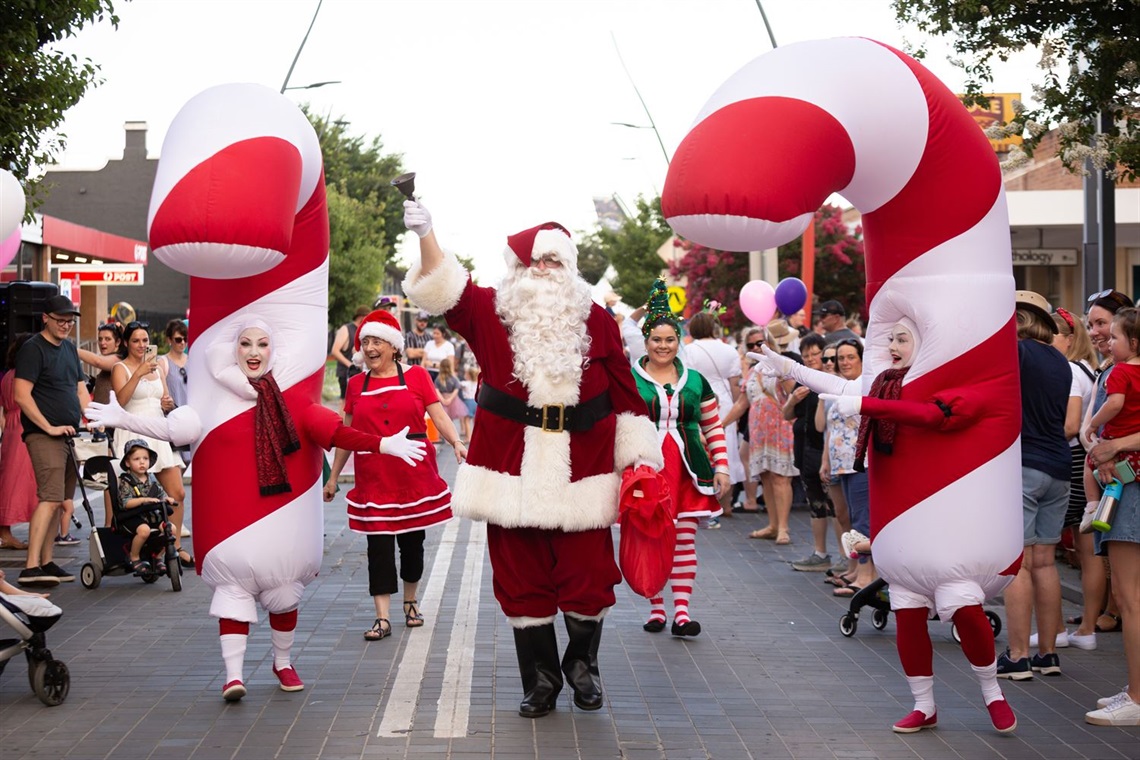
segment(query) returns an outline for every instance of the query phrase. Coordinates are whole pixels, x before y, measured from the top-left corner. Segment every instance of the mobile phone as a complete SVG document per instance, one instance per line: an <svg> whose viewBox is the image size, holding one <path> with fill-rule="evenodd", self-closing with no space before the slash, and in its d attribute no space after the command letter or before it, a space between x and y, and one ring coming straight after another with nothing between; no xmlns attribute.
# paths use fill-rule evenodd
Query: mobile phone
<svg viewBox="0 0 1140 760"><path fill-rule="evenodd" d="M155 360L157 356L157 346L153 345L148 345L145 351L145 362L151 362Z"/></svg>
<svg viewBox="0 0 1140 760"><path fill-rule="evenodd" d="M1130 483L1136 480L1136 476L1134 470L1127 460L1122 460L1115 463L1115 468L1117 473L1117 477L1122 484Z"/></svg>

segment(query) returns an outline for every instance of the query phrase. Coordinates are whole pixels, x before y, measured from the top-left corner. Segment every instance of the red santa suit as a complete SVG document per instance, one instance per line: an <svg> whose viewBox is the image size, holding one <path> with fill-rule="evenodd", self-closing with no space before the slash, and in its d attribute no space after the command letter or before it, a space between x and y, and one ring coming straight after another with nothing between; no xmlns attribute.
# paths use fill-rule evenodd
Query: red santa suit
<svg viewBox="0 0 1140 760"><path fill-rule="evenodd" d="M466 339L482 370L478 422L474 427L467 461L458 468L451 505L456 515L486 521L496 597L516 631L550 628L539 643L516 640L525 687L530 695L525 657L535 648L545 651L554 639L552 622L558 610L565 612L573 649L575 638L573 627L592 620L599 634L601 617L615 601L613 588L622 579L614 559L611 526L616 522L621 471L639 461L661 468L661 454L654 428L634 384L615 320L585 294L580 310L589 344L577 381L555 372L526 371L532 356L519 355L518 326L523 319L543 319L534 315L503 315L503 293L476 285L454 257L445 253L443 262L425 275L414 265L403 284L407 294L420 308L445 315L448 325ZM574 277L573 293L582 294L576 274L577 251L563 227L549 223L508 238L507 265L521 271L543 254L554 254ZM575 326L552 319L536 328L552 344L564 344ZM578 696L591 690L588 683L576 681L565 659L562 667L575 689L576 703L585 710L601 707L600 686L595 699L579 703ZM564 364L577 361L572 346L557 355ZM596 639L591 665L596 675Z"/></svg>

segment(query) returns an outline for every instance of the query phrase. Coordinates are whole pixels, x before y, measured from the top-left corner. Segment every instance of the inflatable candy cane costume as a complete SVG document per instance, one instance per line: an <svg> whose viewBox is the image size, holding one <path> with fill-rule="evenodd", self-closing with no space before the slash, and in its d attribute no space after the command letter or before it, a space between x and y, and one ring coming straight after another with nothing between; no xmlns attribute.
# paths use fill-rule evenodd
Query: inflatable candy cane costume
<svg viewBox="0 0 1140 760"><path fill-rule="evenodd" d="M320 405L326 350L327 278L329 230L320 150L316 135L301 110L277 93L257 85L227 85L210 89L192 99L175 118L165 141L152 196L149 233L155 255L172 268L190 274L194 333L188 408L177 409L164 421L168 429L140 431L180 443L194 441L195 544L200 556L199 572L214 592L210 613L221 619L221 644L228 674L222 696L231 701L245 696L242 667L249 624L257 621L257 604L268 610L274 650L274 672L287 692L304 688L289 659L302 591L320 569L322 553L321 449L332 446L422 459L424 444L405 440L406 432L382 439L343 426L338 415ZM95 406L89 419L123 425L121 408ZM266 430L274 440L281 444L265 446ZM254 357L239 366L236 356Z"/></svg>
<svg viewBox="0 0 1140 760"><path fill-rule="evenodd" d="M887 348L891 326L907 317L922 339L897 401L865 402L863 411L898 421L892 454L869 451L871 526L875 564L888 583L897 618L900 656L916 699L916 710L894 726L906 733L935 725L931 644L925 623L928 609L957 622L966 654L978 675L995 728L1012 731L1017 722L996 685L993 635L979 605L1006 586L1019 566L1022 549L1020 482L1020 398L1008 218L1001 176L991 146L955 96L914 59L872 40L849 38L800 43L760 56L731 77L709 100L673 158L662 200L663 212L676 233L705 245L734 252L774 247L800 235L830 192L840 193L863 212L870 319L863 380L848 384L770 360L773 367L822 392L863 396L876 376L891 365ZM853 83L861 80L892 96L880 109ZM836 78L831 67L841 61L850 76Z"/></svg>

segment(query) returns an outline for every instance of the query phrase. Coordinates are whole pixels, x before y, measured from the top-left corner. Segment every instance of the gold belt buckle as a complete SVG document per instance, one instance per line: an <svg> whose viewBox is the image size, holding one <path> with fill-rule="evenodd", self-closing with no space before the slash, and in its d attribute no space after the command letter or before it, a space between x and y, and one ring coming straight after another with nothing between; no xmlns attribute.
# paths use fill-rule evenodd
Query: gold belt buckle
<svg viewBox="0 0 1140 760"><path fill-rule="evenodd" d="M553 432L557 433L564 432L565 416L565 404L547 404L542 407L541 430L545 432ZM558 411L557 422L557 427L548 426L549 416L552 409Z"/></svg>

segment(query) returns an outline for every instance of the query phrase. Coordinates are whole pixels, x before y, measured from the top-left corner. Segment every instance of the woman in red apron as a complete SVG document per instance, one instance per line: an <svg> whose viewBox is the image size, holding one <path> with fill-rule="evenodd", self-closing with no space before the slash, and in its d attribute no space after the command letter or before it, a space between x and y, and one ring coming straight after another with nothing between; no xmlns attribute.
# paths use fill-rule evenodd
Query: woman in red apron
<svg viewBox="0 0 1140 760"><path fill-rule="evenodd" d="M452 519L450 490L437 471L434 446L428 446L423 460L357 452L355 462L355 486L347 493L349 529L367 535L369 584L377 615L374 625L363 635L367 641L379 640L391 635L390 597L398 588L395 546L400 546L399 578L404 581L403 610L407 627L423 626L416 593L423 573L425 529ZM425 411L446 441L453 446L457 460L464 461L467 452L442 405L428 373L423 368L399 363L404 337L394 316L379 309L368 315L357 330L353 360L364 372L349 379L345 402L345 424L366 432L415 440L426 440ZM338 448L324 492L325 501L332 501L337 481L350 452Z"/></svg>

